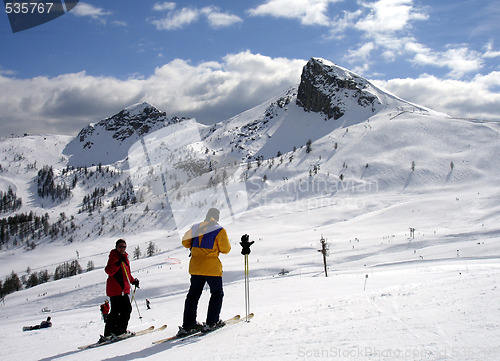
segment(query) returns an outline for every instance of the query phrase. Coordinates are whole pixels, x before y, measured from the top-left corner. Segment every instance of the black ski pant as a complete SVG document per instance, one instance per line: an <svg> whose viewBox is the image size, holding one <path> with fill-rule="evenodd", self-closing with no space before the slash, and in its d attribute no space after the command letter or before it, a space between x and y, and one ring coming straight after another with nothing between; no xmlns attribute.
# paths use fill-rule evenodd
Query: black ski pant
<svg viewBox="0 0 500 361"><path fill-rule="evenodd" d="M110 297L111 311L108 316L107 319L104 332L104 336L109 336L112 334L116 335L120 335L126 332L132 309L132 308L128 293L123 295Z"/></svg>
<svg viewBox="0 0 500 361"><path fill-rule="evenodd" d="M183 328L190 328L196 324L198 303L206 282L210 288L211 295L208 308L206 322L208 325L212 325L219 321L220 313L222 307L223 295L224 297L223 288L222 277L212 276L191 275L190 288L186 297L183 319Z"/></svg>

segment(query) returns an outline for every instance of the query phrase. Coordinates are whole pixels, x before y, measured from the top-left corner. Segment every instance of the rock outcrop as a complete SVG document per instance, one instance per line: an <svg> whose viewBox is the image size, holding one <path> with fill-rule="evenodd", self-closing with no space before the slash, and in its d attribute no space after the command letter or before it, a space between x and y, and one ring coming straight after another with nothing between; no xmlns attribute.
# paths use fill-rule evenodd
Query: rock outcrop
<svg viewBox="0 0 500 361"><path fill-rule="evenodd" d="M309 111L322 113L329 119L333 118L338 119L343 116L350 107L357 106L370 109L375 112L380 102L375 94L371 93L369 89L369 82L365 79L328 61L317 58L311 58L308 63L304 66L298 91L297 98L297 105L303 107L305 111Z"/></svg>

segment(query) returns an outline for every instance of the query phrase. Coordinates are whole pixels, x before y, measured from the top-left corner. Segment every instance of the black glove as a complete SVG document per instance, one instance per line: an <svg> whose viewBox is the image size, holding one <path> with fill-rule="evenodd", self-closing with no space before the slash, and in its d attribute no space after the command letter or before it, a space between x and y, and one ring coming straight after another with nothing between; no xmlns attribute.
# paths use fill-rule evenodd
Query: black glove
<svg viewBox="0 0 500 361"><path fill-rule="evenodd" d="M120 255L117 262L116 263L117 266L121 266L122 262L125 262L126 264L126 260L125 256L121 255Z"/></svg>
<svg viewBox="0 0 500 361"><path fill-rule="evenodd" d="M137 286L135 287L140 288L139 285L139 281L136 277L132 283L132 285Z"/></svg>
<svg viewBox="0 0 500 361"><path fill-rule="evenodd" d="M242 236L241 239L240 246L241 244L242 248L241 254L243 255L247 255L251 253L250 246L255 242L253 241L249 242L249 235L246 234Z"/></svg>

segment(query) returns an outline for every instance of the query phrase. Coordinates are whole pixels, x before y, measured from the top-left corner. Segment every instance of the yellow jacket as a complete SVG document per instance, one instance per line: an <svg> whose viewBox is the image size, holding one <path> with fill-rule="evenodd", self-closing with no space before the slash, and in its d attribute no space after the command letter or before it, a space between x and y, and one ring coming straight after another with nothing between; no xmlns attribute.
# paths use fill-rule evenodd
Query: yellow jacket
<svg viewBox="0 0 500 361"><path fill-rule="evenodd" d="M215 276L222 277L222 264L218 257L220 253L226 254L230 252L231 248L227 233L224 228L213 221L209 222L205 221L194 225L187 231L183 237L182 242L183 246L191 249L191 258L188 272L192 275Z"/></svg>

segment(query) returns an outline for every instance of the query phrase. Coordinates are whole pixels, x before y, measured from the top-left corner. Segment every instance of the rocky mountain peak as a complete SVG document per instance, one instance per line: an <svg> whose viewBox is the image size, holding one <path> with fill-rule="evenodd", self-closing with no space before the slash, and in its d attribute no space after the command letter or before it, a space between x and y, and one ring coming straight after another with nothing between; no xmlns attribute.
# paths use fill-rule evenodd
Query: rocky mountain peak
<svg viewBox="0 0 500 361"><path fill-rule="evenodd" d="M149 103L143 102L128 107L122 110L118 113L95 124L92 124L82 129L78 135L80 142L84 142L92 134L100 130L113 133L112 137L117 140L121 141L126 139L135 134L139 136L146 134L159 123L163 123L167 118L165 112L161 112L155 107Z"/></svg>
<svg viewBox="0 0 500 361"><path fill-rule="evenodd" d="M127 156L128 149L132 144L143 136L169 125L181 122L184 118L175 117L168 118L165 112L162 112L149 103L143 102L127 107L116 114L84 128L78 134L68 145L63 152L70 156L70 165L76 165L109 164L124 158Z"/></svg>
<svg viewBox="0 0 500 361"><path fill-rule="evenodd" d="M297 96L297 105L302 107L307 111L322 113L329 119L331 118L338 119L343 116L350 107L357 106L368 109L375 112L380 104L381 104L375 93L370 91L370 83L365 79L329 61L318 58L311 58L304 67L303 70Z"/></svg>

